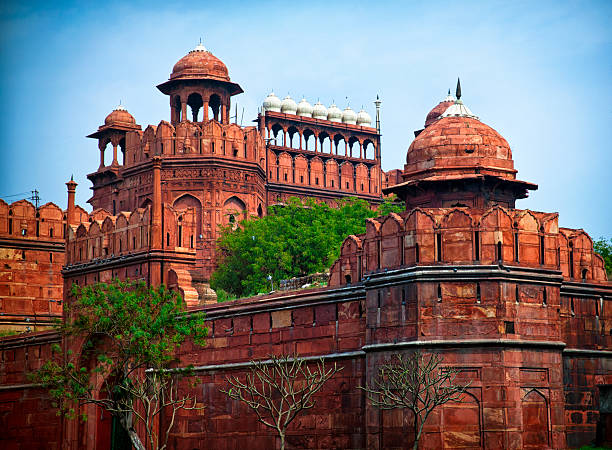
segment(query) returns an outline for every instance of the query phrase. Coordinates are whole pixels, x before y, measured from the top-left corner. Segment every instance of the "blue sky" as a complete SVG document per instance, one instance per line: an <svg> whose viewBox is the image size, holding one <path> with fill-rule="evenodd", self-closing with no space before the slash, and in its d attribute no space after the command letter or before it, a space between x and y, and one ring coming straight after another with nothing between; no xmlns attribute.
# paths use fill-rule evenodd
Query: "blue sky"
<svg viewBox="0 0 612 450"><path fill-rule="evenodd" d="M256 116L257 109L271 88L280 96L306 97L310 102L336 103L343 108L348 101L355 110L363 105L374 116L373 101L378 93L382 99L383 169L403 168L406 151L429 110L455 85L457 76L461 76L464 101L480 119L500 132L510 142L519 178L540 184L538 189L516 207L560 213L560 226L583 228L594 237L611 236L612 91L612 2L490 2L343 2L105 2L101 3L31 2L28 6L5 0L0 8L0 197L37 188L43 200L66 206L65 183L72 173L79 184L76 201L85 206L91 193L86 175L96 169L100 158L95 141L84 137L97 128L120 100L143 127L169 119L168 99L154 87L167 79L175 62L196 45L199 39L228 66L232 80L240 83L246 93L235 97L246 124Z"/></svg>

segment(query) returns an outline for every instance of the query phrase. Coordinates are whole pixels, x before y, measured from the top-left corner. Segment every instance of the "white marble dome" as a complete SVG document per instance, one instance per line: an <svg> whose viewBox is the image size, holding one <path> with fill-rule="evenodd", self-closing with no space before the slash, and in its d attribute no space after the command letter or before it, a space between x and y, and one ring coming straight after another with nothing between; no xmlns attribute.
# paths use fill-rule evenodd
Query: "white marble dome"
<svg viewBox="0 0 612 450"><path fill-rule="evenodd" d="M356 124L360 126L371 127L372 121L371 116L363 109L361 109L357 115L356 122Z"/></svg>
<svg viewBox="0 0 612 450"><path fill-rule="evenodd" d="M342 122L347 124L351 124L355 125L356 124L357 114L349 107L351 106L347 106L343 112L342 115Z"/></svg>
<svg viewBox="0 0 612 450"><path fill-rule="evenodd" d="M281 111L282 113L291 114L295 115L297 111L297 105L295 101L288 95L282 100Z"/></svg>
<svg viewBox="0 0 612 450"><path fill-rule="evenodd" d="M304 98L298 103L297 108L297 115L307 117L313 117L313 108L311 104Z"/></svg>
<svg viewBox="0 0 612 450"><path fill-rule="evenodd" d="M328 109L327 120L335 122L342 122L342 111L334 104L332 104Z"/></svg>
<svg viewBox="0 0 612 450"><path fill-rule="evenodd" d="M271 92L266 98L263 103L263 110L264 112L268 111L279 112L281 111L281 100L273 93L275 92Z"/></svg>
<svg viewBox="0 0 612 450"><path fill-rule="evenodd" d="M327 120L328 115L328 111L326 107L319 101L313 107L312 117L316 119L320 119Z"/></svg>

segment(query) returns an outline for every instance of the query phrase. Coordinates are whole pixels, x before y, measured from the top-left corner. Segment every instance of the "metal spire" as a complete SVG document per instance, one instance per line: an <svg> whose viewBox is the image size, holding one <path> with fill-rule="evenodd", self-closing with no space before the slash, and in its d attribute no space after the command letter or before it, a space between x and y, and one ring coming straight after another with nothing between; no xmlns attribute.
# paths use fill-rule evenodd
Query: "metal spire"
<svg viewBox="0 0 612 450"><path fill-rule="evenodd" d="M458 78L456 90L456 97L458 101L461 97L461 90L460 79Z"/></svg>
<svg viewBox="0 0 612 450"><path fill-rule="evenodd" d="M376 98L376 101L375 99L374 103L376 107L376 125L377 133L380 134L380 106L382 102L379 98L378 94Z"/></svg>

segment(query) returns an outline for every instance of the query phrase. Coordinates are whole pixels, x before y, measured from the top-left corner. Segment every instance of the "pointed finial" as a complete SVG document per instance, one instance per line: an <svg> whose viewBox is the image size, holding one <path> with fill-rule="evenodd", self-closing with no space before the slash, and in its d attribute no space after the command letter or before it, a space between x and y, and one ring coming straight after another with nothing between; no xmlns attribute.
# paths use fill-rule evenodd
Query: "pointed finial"
<svg viewBox="0 0 612 450"><path fill-rule="evenodd" d="M74 181L73 178L73 174L71 174L71 180L69 181Z"/></svg>
<svg viewBox="0 0 612 450"><path fill-rule="evenodd" d="M460 79L458 78L456 90L456 97L458 101L461 97L461 90Z"/></svg>
<svg viewBox="0 0 612 450"><path fill-rule="evenodd" d="M448 94L450 97L451 92L450 87L448 90Z"/></svg>

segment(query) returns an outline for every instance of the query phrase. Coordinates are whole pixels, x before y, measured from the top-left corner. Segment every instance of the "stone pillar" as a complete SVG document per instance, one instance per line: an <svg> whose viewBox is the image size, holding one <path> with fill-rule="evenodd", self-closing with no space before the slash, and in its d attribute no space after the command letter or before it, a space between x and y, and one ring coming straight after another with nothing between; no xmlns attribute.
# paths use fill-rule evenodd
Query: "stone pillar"
<svg viewBox="0 0 612 450"><path fill-rule="evenodd" d="M161 166L162 162L160 156L155 156L152 158L153 172L153 197L151 217L152 217L151 228L151 247L154 249L162 249L162 209L161 186Z"/></svg>
<svg viewBox="0 0 612 450"><path fill-rule="evenodd" d="M360 157L360 159L363 159L363 146L361 141L359 141Z"/></svg>
<svg viewBox="0 0 612 450"><path fill-rule="evenodd" d="M178 122L177 113L175 106L173 102L173 96L170 96L171 117L171 121L172 125L174 125Z"/></svg>
<svg viewBox="0 0 612 450"><path fill-rule="evenodd" d="M113 159L111 164L112 166L116 166L118 165L117 152L117 148L118 144L115 142L112 143L113 147Z"/></svg>
<svg viewBox="0 0 612 450"><path fill-rule="evenodd" d="M103 145L102 141L99 141L98 148L99 146L100 154L100 164L99 169L102 169L104 166L104 162L105 150L106 144Z"/></svg>
<svg viewBox="0 0 612 450"><path fill-rule="evenodd" d="M208 101L204 101L203 104L203 116L202 120L203 122L208 121L208 111L209 105Z"/></svg>
<svg viewBox="0 0 612 450"><path fill-rule="evenodd" d="M162 220L162 205L161 182L161 169L162 161L160 156L155 156L152 158L153 176L153 197L151 215L151 223L150 240L151 250L162 250L163 237ZM149 272L149 278L151 286L157 286L163 282L163 262L159 261L150 261Z"/></svg>
<svg viewBox="0 0 612 450"><path fill-rule="evenodd" d="M221 107L220 123L227 123L226 115L227 111L227 108L225 104L222 104Z"/></svg>
<svg viewBox="0 0 612 450"><path fill-rule="evenodd" d="M187 119L187 103L185 102L181 102L181 121L186 121Z"/></svg>
<svg viewBox="0 0 612 450"><path fill-rule="evenodd" d="M67 209L67 225L76 225L75 208L75 195L77 183L74 181L71 175L71 180L66 183L68 196Z"/></svg>

